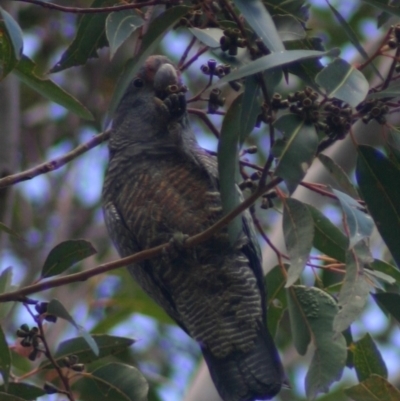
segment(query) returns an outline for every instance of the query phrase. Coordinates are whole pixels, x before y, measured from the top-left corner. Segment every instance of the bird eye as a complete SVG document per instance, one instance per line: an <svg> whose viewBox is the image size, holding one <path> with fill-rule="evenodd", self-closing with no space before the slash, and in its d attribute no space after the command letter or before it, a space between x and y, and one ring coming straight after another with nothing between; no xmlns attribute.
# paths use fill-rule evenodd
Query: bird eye
<svg viewBox="0 0 400 401"><path fill-rule="evenodd" d="M136 78L133 82L134 86L137 88L141 88L143 85L143 80L140 78Z"/></svg>

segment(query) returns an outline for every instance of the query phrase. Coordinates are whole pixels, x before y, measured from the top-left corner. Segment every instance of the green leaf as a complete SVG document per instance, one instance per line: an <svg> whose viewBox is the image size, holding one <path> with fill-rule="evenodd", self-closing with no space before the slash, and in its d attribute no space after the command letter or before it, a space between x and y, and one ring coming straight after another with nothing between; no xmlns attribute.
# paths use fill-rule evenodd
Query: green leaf
<svg viewBox="0 0 400 401"><path fill-rule="evenodd" d="M371 336L367 333L362 339L354 343L351 349L354 355L353 358L355 368L358 379L360 382L365 380L373 374L376 374L382 377L387 379L388 373L386 365L378 349Z"/></svg>
<svg viewBox="0 0 400 401"><path fill-rule="evenodd" d="M304 353L307 347L306 342L312 337L315 346L315 350L305 381L306 392L308 399L313 399L321 392L327 392L331 383L340 379L346 362L347 351L345 337L340 333L335 334L332 328L332 322L338 310L338 306L332 297L325 292L315 287L293 286L288 291L289 312L295 345L298 350L300 344L300 350ZM302 333L303 340L296 345L296 339L299 335L298 331ZM298 321L294 327L292 321ZM294 309L292 305L297 305Z"/></svg>
<svg viewBox="0 0 400 401"><path fill-rule="evenodd" d="M126 63L124 71L119 78L111 100L105 123L107 125L112 117L126 89L133 78L142 66L147 58L151 55L156 47L160 42L165 34L191 9L184 6L176 6L167 10L156 18L151 22L146 33L143 38L142 42L141 51L133 58L132 58Z"/></svg>
<svg viewBox="0 0 400 401"><path fill-rule="evenodd" d="M273 68L278 67L296 62L300 62L304 60L336 55L338 50L334 49L326 52L311 50L289 50L264 56L245 65L233 71L219 80L210 87L212 89L228 82L240 79L247 76L253 75L260 72L266 71Z"/></svg>
<svg viewBox="0 0 400 401"><path fill-rule="evenodd" d="M368 299L370 288L364 273L364 266L365 262L355 250L359 245L354 249L346 252L346 271L342 287L338 297L339 305L340 309L334 320L333 327L337 333L341 332L348 328L351 323L360 315L364 308Z"/></svg>
<svg viewBox="0 0 400 401"><path fill-rule="evenodd" d="M238 147L240 131L239 128L243 94L239 95L232 103L224 118L222 125L220 138L218 146L218 165L221 199L223 211L225 215L229 213L237 207L240 202L238 189L236 184L238 175ZM228 228L229 238L232 245L236 242L242 231L242 225L241 216L239 215L229 223Z"/></svg>
<svg viewBox="0 0 400 401"><path fill-rule="evenodd" d="M301 22L292 15L274 15L273 19L280 38L283 42L287 41L300 40L306 37L306 33L304 28Z"/></svg>
<svg viewBox="0 0 400 401"><path fill-rule="evenodd" d="M89 58L93 58L98 57L97 50L108 45L105 33L105 23L108 13L92 13L83 15L79 20L79 23L76 35L73 41L67 49L62 55L61 58L50 71L52 73L58 72L71 67L85 64ZM115 0L96 0L91 4L91 8L112 6L115 4Z"/></svg>
<svg viewBox="0 0 400 401"><path fill-rule="evenodd" d="M393 129L394 130L389 130L386 134L387 136L387 140L385 144L385 148L387 149L387 154L390 161L395 164L396 167L400 169L400 139L398 133Z"/></svg>
<svg viewBox="0 0 400 401"><path fill-rule="evenodd" d="M400 267L400 242L398 234L400 231L400 191L397 189L400 181L400 170L379 151L367 146L359 146L356 170L356 177L362 195L367 204L368 209L376 224L378 230L389 249L398 267Z"/></svg>
<svg viewBox="0 0 400 401"><path fill-rule="evenodd" d="M400 284L400 273L398 269L394 266L384 261L377 259L373 259L375 260L371 263L370 267L376 271L384 273L396 280L397 284Z"/></svg>
<svg viewBox="0 0 400 401"><path fill-rule="evenodd" d="M2 231L8 234L17 238L22 239L22 237L15 231L4 224L5 223L0 222L0 231Z"/></svg>
<svg viewBox="0 0 400 401"><path fill-rule="evenodd" d="M12 383L12 382L8 384L7 391L5 390L4 386L0 386L0 390L0 394L3 394L1 392L5 392L9 395L12 395L24 400L30 401L34 399L38 398L46 394L42 388L26 383ZM0 399L3 400L3 398Z"/></svg>
<svg viewBox="0 0 400 401"><path fill-rule="evenodd" d="M364 100L367 95L369 88L369 84L362 72L356 69L344 60L339 57L317 74L315 80L317 84L326 90L328 97L335 98L342 100L350 105L350 106L355 107Z"/></svg>
<svg viewBox="0 0 400 401"><path fill-rule="evenodd" d="M3 401L24 401L24 399L16 396L15 395L11 395L6 393L0 392L0 399Z"/></svg>
<svg viewBox="0 0 400 401"><path fill-rule="evenodd" d="M0 8L0 13L4 22L7 32L11 40L14 52L14 55L17 60L21 59L23 48L23 32L18 24L10 14L1 7Z"/></svg>
<svg viewBox="0 0 400 401"><path fill-rule="evenodd" d="M337 182L351 197L355 198L359 197L358 193L347 174L344 171L344 170L329 157L321 153L318 157L320 161Z"/></svg>
<svg viewBox="0 0 400 401"><path fill-rule="evenodd" d="M305 355L307 351L308 346L311 340L311 332L310 327L306 323L305 316L302 309L302 305L297 296L295 289L298 286L293 286L286 290L287 298L288 309L290 322L291 331L294 345L297 351L301 355Z"/></svg>
<svg viewBox="0 0 400 401"><path fill-rule="evenodd" d="M363 2L375 7L379 9L395 16L400 17L400 8L397 6L390 6L387 1L377 0L362 0Z"/></svg>
<svg viewBox="0 0 400 401"><path fill-rule="evenodd" d="M149 387L146 380L139 370L134 367L119 363L113 362L98 368L90 373L85 373L85 377L77 381L72 387L73 389L79 387L81 391L81 397L86 401L101 401L105 400L114 401L143 401L147 400L147 395Z"/></svg>
<svg viewBox="0 0 400 401"><path fill-rule="evenodd" d="M281 39L277 31L273 20L261 0L234 0L234 3L239 10L243 15L249 25L261 39L268 49L272 52L283 52L285 48Z"/></svg>
<svg viewBox="0 0 400 401"><path fill-rule="evenodd" d="M9 380L11 365L11 357L9 348L5 335L1 326L0 327L0 372L2 376L5 386L6 390L7 389Z"/></svg>
<svg viewBox="0 0 400 401"><path fill-rule="evenodd" d="M260 102L258 98L259 94L259 86L257 81L255 77L251 76L246 78L245 87L242 100L242 105L240 111L239 131L240 141L240 147L242 145L248 136L253 130L257 121L257 118L261 111Z"/></svg>
<svg viewBox="0 0 400 401"><path fill-rule="evenodd" d="M80 363L88 364L92 362L108 356L117 354L123 352L135 342L135 340L127 338L102 334L93 334L92 337L96 344L99 350L98 356L94 354L92 349L85 340L84 338L80 337L72 338L62 342L59 344L57 349L53 356L56 361L59 362L68 356L75 355L78 357ZM40 366L44 368L50 366L49 361L44 361Z"/></svg>
<svg viewBox="0 0 400 401"><path fill-rule="evenodd" d="M4 21L0 20L0 81L6 77L14 68L18 61L14 53L14 47L10 37L5 26Z"/></svg>
<svg viewBox="0 0 400 401"><path fill-rule="evenodd" d="M287 282L285 287L289 287L295 283L300 277L303 271L312 247L314 231L313 219L306 205L295 199L289 198L284 201L283 222L283 232L286 246L290 259L291 264L288 273Z"/></svg>
<svg viewBox="0 0 400 401"><path fill-rule="evenodd" d="M106 24L106 33L110 48L110 58L112 58L118 49L129 37L135 30L144 24L143 18L139 15L137 11L133 10L124 10L126 11L113 12L107 16L105 24Z"/></svg>
<svg viewBox="0 0 400 401"><path fill-rule="evenodd" d="M13 291L17 288L11 284L13 273L12 268L13 267L6 267L0 274L0 294ZM7 302L5 303L0 303L0 320L6 318L11 309L14 305L14 302Z"/></svg>
<svg viewBox="0 0 400 401"><path fill-rule="evenodd" d="M47 309L47 313L63 319L67 321L73 325L79 332L85 340L92 350L95 355L99 355L99 349L96 343L86 330L81 326L76 323L72 317L61 303L58 300L54 299L49 302Z"/></svg>
<svg viewBox="0 0 400 401"><path fill-rule="evenodd" d="M348 240L341 230L334 225L330 220L314 207L310 205L306 205L311 214L314 224L314 235L313 246L323 253L341 262L345 262L345 252L348 247Z"/></svg>
<svg viewBox="0 0 400 401"><path fill-rule="evenodd" d="M196 37L200 42L207 46L211 48L219 48L220 44L219 40L223 35L223 30L219 28L207 28L203 29L195 28L189 28L188 30L190 31L192 35Z"/></svg>
<svg viewBox="0 0 400 401"><path fill-rule="evenodd" d="M400 301L400 294L388 292L389 293L376 293L372 295L374 299L383 310L386 311L396 319L400 324L400 307L399 309Z"/></svg>
<svg viewBox="0 0 400 401"><path fill-rule="evenodd" d="M359 203L352 198L346 194L340 191L332 189L339 201L345 218L345 225L347 229L349 237L349 249L352 249L357 243L366 238L370 236L374 227L374 223L370 216L363 212Z"/></svg>
<svg viewBox="0 0 400 401"><path fill-rule="evenodd" d="M374 374L367 379L359 384L344 390L345 394L352 398L355 401L398 401L400 398L400 391L397 389L384 378Z"/></svg>
<svg viewBox="0 0 400 401"><path fill-rule="evenodd" d="M400 82L396 81L395 82L391 82L387 88L383 90L369 93L367 97L367 100L371 99L392 98L399 97L400 95Z"/></svg>
<svg viewBox="0 0 400 401"><path fill-rule="evenodd" d="M93 116L80 102L57 85L52 81L48 79L44 79L36 75L35 71L36 67L35 63L30 59L24 55L16 66L13 72L20 80L40 94L50 100L64 107L68 110L78 115L79 117L90 120L94 120Z"/></svg>
<svg viewBox="0 0 400 401"><path fill-rule="evenodd" d="M275 128L283 133L284 138L276 140L272 152L275 157L280 159L275 171L276 176L283 178L291 194L304 177L314 158L318 143L318 137L314 125L307 124L300 118L293 114L286 114L279 118L274 124Z"/></svg>
<svg viewBox="0 0 400 401"><path fill-rule="evenodd" d="M348 39L353 45L364 59L367 60L369 59L369 55L362 46L356 34L351 26L347 22L345 18L327 1L328 5L336 18L339 22ZM383 78L378 69L371 63L370 64L376 74L383 80Z"/></svg>
<svg viewBox="0 0 400 401"><path fill-rule="evenodd" d="M41 272L41 277L46 278L63 273L63 272L76 263L84 259L97 253L91 243L82 239L77 240L67 240L55 246L50 252L47 257Z"/></svg>
<svg viewBox="0 0 400 401"><path fill-rule="evenodd" d="M287 300L285 288L286 279L284 275L280 266L279 265L271 269L264 278L264 283L268 299L267 308L267 317L268 327L272 337L275 337L278 327L279 323L283 316L283 314L287 308Z"/></svg>

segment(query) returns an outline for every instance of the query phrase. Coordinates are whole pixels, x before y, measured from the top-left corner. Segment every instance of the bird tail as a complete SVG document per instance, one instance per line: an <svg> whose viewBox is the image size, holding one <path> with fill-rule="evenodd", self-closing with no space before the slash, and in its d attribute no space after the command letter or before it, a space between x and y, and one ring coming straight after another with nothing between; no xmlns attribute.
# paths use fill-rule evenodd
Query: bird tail
<svg viewBox="0 0 400 401"><path fill-rule="evenodd" d="M272 338L267 329L263 327L258 336L252 349L247 352L234 351L224 358L216 358L206 347L202 347L202 351L214 383L221 397L225 401L243 401L266 400L271 399L280 391L284 376L283 370L278 353Z"/></svg>

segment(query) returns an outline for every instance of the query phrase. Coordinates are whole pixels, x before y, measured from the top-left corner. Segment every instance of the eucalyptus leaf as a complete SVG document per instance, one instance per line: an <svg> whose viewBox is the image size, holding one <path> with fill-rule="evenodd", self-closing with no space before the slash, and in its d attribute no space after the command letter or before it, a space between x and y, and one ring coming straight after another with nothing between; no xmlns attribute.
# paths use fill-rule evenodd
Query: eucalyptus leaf
<svg viewBox="0 0 400 401"><path fill-rule="evenodd" d="M284 138L276 140L272 151L273 155L279 159L275 172L276 176L283 178L291 193L294 191L305 175L313 160L318 146L318 137L314 125L305 123L301 118L293 114L286 114L279 118L274 124L275 128L283 133Z"/></svg>
<svg viewBox="0 0 400 401"><path fill-rule="evenodd" d="M309 288L304 286L294 286L288 289L289 305L289 313L291 321L296 320L297 322L296 326L292 326L292 333L295 338L299 336L298 331L303 333L303 349L300 350L305 352L304 345L312 338L315 347L315 351L305 380L306 393L308 399L314 399L318 393L327 392L331 383L340 379L346 362L347 352L346 341L342 333L334 333L332 325L333 320L338 311L338 306L332 296L317 288L313 287ZM296 305L296 309L291 309L291 305ZM296 313L300 314L296 317L292 315ZM308 335L304 334L309 331Z"/></svg>
<svg viewBox="0 0 400 401"><path fill-rule="evenodd" d="M247 76L253 75L257 73L269 70L273 68L282 66L296 62L300 62L304 60L319 58L329 56L337 55L338 53L337 49L333 49L327 52L311 50L294 50L282 51L264 56L256 60L250 62L242 66L228 74L211 86L211 89L228 82L240 79Z"/></svg>
<svg viewBox="0 0 400 401"><path fill-rule="evenodd" d="M355 107L365 99L369 90L369 84L363 73L356 69L344 60L339 58L337 58L320 72L316 76L315 80L318 85L326 90L328 96L332 98L337 98L349 104L350 106Z"/></svg>
<svg viewBox="0 0 400 401"><path fill-rule="evenodd" d="M280 37L283 42L287 41L298 40L302 39L306 37L306 32L303 26L298 19L290 15L277 15L273 17L276 28Z"/></svg>
<svg viewBox="0 0 400 401"><path fill-rule="evenodd" d="M351 349L353 354L354 367L358 378L360 382L375 374L387 379L388 375L388 371L386 365L378 348L369 333L368 333L353 345Z"/></svg>
<svg viewBox="0 0 400 401"><path fill-rule="evenodd" d="M219 48L220 44L219 39L223 36L223 32L221 29L217 28L207 28L203 29L195 28L189 28L189 31L201 42L205 45L211 48Z"/></svg>
<svg viewBox="0 0 400 401"><path fill-rule="evenodd" d="M367 302L370 290L370 286L364 273L364 259L357 253L355 249L346 251L346 271L342 287L338 298L340 310L335 317L333 325L334 330L339 333L347 329L352 322L361 314Z"/></svg>
<svg viewBox="0 0 400 401"><path fill-rule="evenodd" d="M276 266L267 273L264 278L264 284L268 295L267 312L267 319L268 327L272 337L275 337L279 324L287 308L287 298L285 288L286 278L282 270L282 266Z"/></svg>
<svg viewBox="0 0 400 401"><path fill-rule="evenodd" d="M242 106L242 95L239 95L232 103L223 121L218 148L218 167L220 182L220 189L222 206L224 214L227 214L236 208L239 204L239 194L236 183L238 178L238 148L240 132L240 114ZM231 244L236 242L242 230L241 216L239 215L228 224L228 232Z"/></svg>
<svg viewBox="0 0 400 401"><path fill-rule="evenodd" d="M388 5L388 2L380 0L361 0L365 3L375 7L383 11L395 16L400 17L400 8L394 6Z"/></svg>
<svg viewBox="0 0 400 401"><path fill-rule="evenodd" d="M290 257L291 264L288 273L286 287L290 287L292 285L299 279L307 261L312 247L314 234L314 228L313 219L306 205L295 199L289 198L284 201L283 224L283 230L286 247Z"/></svg>
<svg viewBox="0 0 400 401"><path fill-rule="evenodd" d="M137 11L133 10L126 10L122 11L114 12L107 16L106 23L106 33L110 48L110 58L112 58L121 45L127 40L134 31L144 24L143 18L139 15Z"/></svg>
<svg viewBox="0 0 400 401"><path fill-rule="evenodd" d="M374 374L367 379L356 385L351 387L344 390L345 394L355 401L396 401L400 399L400 391L386 380L386 379L378 375Z"/></svg>
<svg viewBox="0 0 400 401"><path fill-rule="evenodd" d="M398 234L400 229L400 192L398 188L400 180L400 169L379 151L367 146L358 146L358 154L356 170L356 176L360 189L361 193L374 220L378 230L393 256L398 267L400 267L400 242Z"/></svg>
<svg viewBox="0 0 400 401"><path fill-rule="evenodd" d="M242 106L240 112L240 121L239 126L240 134L240 147L242 145L255 126L257 118L261 111L260 102L258 98L259 94L259 86L257 81L254 76L246 77L245 88L242 100Z"/></svg>
<svg viewBox="0 0 400 401"><path fill-rule="evenodd" d="M50 252L47 257L41 272L41 278L47 278L60 274L76 263L90 256L94 255L96 251L90 242L82 239L77 240L67 240L55 246Z"/></svg>
<svg viewBox="0 0 400 401"><path fill-rule="evenodd" d="M13 17L6 11L0 6L0 14L3 20L9 36L13 45L14 55L17 60L21 58L23 50L23 33L20 27Z"/></svg>
<svg viewBox="0 0 400 401"><path fill-rule="evenodd" d="M52 73L58 72L74 66L84 65L89 59L98 57L97 51L102 48L108 45L107 39L105 33L105 23L108 13L101 12L103 13L91 13L82 15L79 21L78 27L75 38L50 71ZM115 0L94 0L91 4L91 8L112 6L115 4Z"/></svg>
<svg viewBox="0 0 400 401"><path fill-rule="evenodd" d="M36 72L36 64L30 59L24 55L16 66L13 72L21 81L46 98L62 106L73 113L84 119L91 120L95 119L88 109L70 94L65 91L49 79L38 76Z"/></svg>
<svg viewBox="0 0 400 401"><path fill-rule="evenodd" d="M4 386L6 391L9 383L10 372L11 366L11 356L9 346L6 340L5 333L4 334L3 329L0 325L0 372L4 382Z"/></svg>
<svg viewBox="0 0 400 401"><path fill-rule="evenodd" d="M283 43L277 31L273 20L261 0L234 0L234 3L239 10L243 15L250 26L261 39L269 50L272 52L280 52L285 50Z"/></svg>
<svg viewBox="0 0 400 401"><path fill-rule="evenodd" d="M348 240L344 233L316 208L310 205L306 205L311 214L314 224L314 233L313 246L320 251L329 256L336 259L340 262L345 262L345 253L348 246Z"/></svg>
<svg viewBox="0 0 400 401"><path fill-rule="evenodd" d="M349 249L351 249L359 242L364 238L368 238L371 234L374 227L373 219L363 211L362 211L359 203L355 200L346 194L340 191L332 189L339 201L345 217L345 225L346 225L349 237Z"/></svg>
<svg viewBox="0 0 400 401"><path fill-rule="evenodd" d="M139 370L135 367L120 363L112 362L101 366L92 371L85 374L83 378L77 381L72 387L80 390L82 399L89 401L107 400L112 401L146 401L149 388L147 381Z"/></svg>
<svg viewBox="0 0 400 401"><path fill-rule="evenodd" d="M58 300L54 299L49 302L47 309L47 314L55 316L61 318L69 322L75 327L85 340L95 355L99 355L99 349L96 343L93 339L82 326L78 325L69 313L61 303Z"/></svg>
<svg viewBox="0 0 400 401"><path fill-rule="evenodd" d="M358 193L350 179L343 169L330 158L322 153L318 155L320 161L341 187L343 189L352 197L355 198L359 197Z"/></svg>
<svg viewBox="0 0 400 401"><path fill-rule="evenodd" d="M45 391L41 388L30 384L21 382L17 383L10 382L6 389L4 386L0 386L0 394L5 391L8 395L18 397L23 400L29 401L46 395ZM3 401L3 398L0 399Z"/></svg>

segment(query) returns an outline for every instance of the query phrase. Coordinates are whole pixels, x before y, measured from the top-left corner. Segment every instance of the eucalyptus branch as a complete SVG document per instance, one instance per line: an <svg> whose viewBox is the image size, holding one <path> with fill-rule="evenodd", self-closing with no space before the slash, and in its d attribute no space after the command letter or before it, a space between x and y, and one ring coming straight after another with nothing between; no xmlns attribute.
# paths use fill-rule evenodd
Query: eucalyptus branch
<svg viewBox="0 0 400 401"><path fill-rule="evenodd" d="M197 51L197 53L184 64L181 66L180 67L180 71L184 71L186 69L194 62L204 53L207 51L208 51L209 47L207 46L205 46L203 47Z"/></svg>
<svg viewBox="0 0 400 401"><path fill-rule="evenodd" d="M46 357L55 369L59 378L63 384L65 391L61 392L66 395L70 401L75 401L73 394L70 387L68 378L64 375L61 368L58 364L54 358L52 354L46 338L41 317L40 316L35 316L27 304L23 306L25 306L28 312L32 317L38 327L41 341L44 347L44 353Z"/></svg>
<svg viewBox="0 0 400 401"><path fill-rule="evenodd" d="M319 194L323 196L326 196L331 198L337 200L337 196L330 192L323 189L316 185L312 183L304 182L303 181L299 184L306 188Z"/></svg>
<svg viewBox="0 0 400 401"><path fill-rule="evenodd" d="M133 9L138 9L149 6L160 5L167 5L172 3L177 5L181 3L180 1L162 0L157 0L139 3L124 4L122 5L106 7L90 8L85 8L71 7L63 6L45 1L39 0L13 0L16 1L37 5L44 8L60 11L68 13L82 14L103 13L108 13L118 11Z"/></svg>
<svg viewBox="0 0 400 401"><path fill-rule="evenodd" d="M178 69L182 68L181 67L184 63L190 51L196 42L197 38L194 36L193 36L190 42L183 53L178 64Z"/></svg>
<svg viewBox="0 0 400 401"><path fill-rule="evenodd" d="M53 160L41 164L25 171L4 177L0 179L0 189L23 181L29 180L39 175L53 171L63 166L67 163L105 141L109 139L110 131L106 131L97 135L87 142L80 145L71 151Z"/></svg>
<svg viewBox="0 0 400 401"><path fill-rule="evenodd" d="M395 55L390 67L389 71L383 84L381 90L383 90L387 88L391 82L394 72L395 74L396 67L398 64L398 59L400 55L400 48L397 48L396 51Z"/></svg>
<svg viewBox="0 0 400 401"><path fill-rule="evenodd" d="M0 302L20 301L24 301L28 295L74 282L84 281L99 274L114 270L118 268L137 263L157 256L171 247L171 243L168 242L160 245L108 263L102 264L94 268L78 273L56 278L43 282L36 283L11 292L0 294ZM203 242L220 230L241 213L248 208L261 196L266 192L270 190L283 180L279 178L275 178L263 187L258 187L254 193L237 207L203 232L195 235L186 239L183 245L186 248L193 247Z"/></svg>
<svg viewBox="0 0 400 401"><path fill-rule="evenodd" d="M221 137L220 136L220 132L218 130L211 121L203 110L196 109L192 108L188 108L188 113L198 116L212 132L216 137L217 138Z"/></svg>

